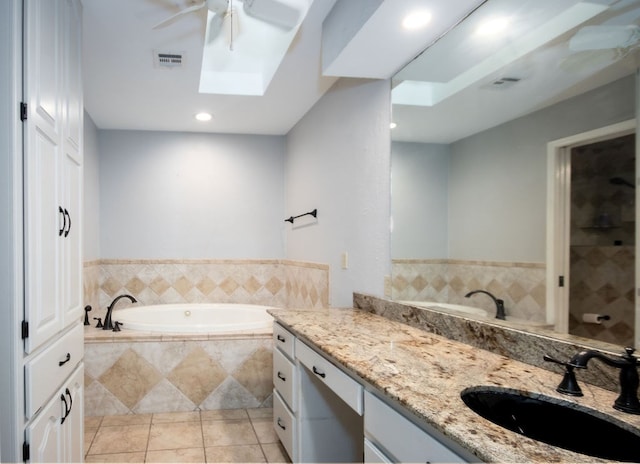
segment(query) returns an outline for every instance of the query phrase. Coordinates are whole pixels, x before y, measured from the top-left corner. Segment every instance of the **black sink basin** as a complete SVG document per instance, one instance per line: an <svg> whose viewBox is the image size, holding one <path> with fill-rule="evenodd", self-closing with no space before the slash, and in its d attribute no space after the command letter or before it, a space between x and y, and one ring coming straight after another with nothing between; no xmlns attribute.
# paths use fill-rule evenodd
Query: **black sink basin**
<svg viewBox="0 0 640 464"><path fill-rule="evenodd" d="M614 418L594 410L588 409L570 402L511 389L488 386L479 386L465 389L461 393L461 397L465 404L475 412L486 419L512 431L542 442L576 452L605 459L632 462L640 462L640 430Z"/></svg>

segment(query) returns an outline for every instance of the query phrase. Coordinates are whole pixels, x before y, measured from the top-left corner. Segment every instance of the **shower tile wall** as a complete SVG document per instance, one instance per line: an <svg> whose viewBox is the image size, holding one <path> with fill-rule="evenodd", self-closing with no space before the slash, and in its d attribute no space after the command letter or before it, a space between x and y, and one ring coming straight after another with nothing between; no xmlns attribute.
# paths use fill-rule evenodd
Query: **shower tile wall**
<svg viewBox="0 0 640 464"><path fill-rule="evenodd" d="M100 314L118 294L129 293L144 304L179 303L243 303L260 304L279 307L320 308L329 306L328 265L284 260L102 260L84 263L84 291L85 303L99 309Z"/></svg>
<svg viewBox="0 0 640 464"><path fill-rule="evenodd" d="M636 224L635 201L635 135L630 135L574 148L571 153L571 187L570 308L569 333L608 342L631 347L634 343L635 300L634 296L635 278L635 228ZM596 313L610 316L610 320L597 324L582 322L583 313Z"/></svg>
<svg viewBox="0 0 640 464"><path fill-rule="evenodd" d="M546 273L544 264L534 263L502 262L484 262L441 259L442 260L392 260L392 298L396 300L435 301L469 305L471 301L463 296L470 291L477 289L484 289L504 300L507 314L520 319L541 322L545 321ZM495 306L489 298L475 298L472 305L483 308L490 312L495 311Z"/></svg>

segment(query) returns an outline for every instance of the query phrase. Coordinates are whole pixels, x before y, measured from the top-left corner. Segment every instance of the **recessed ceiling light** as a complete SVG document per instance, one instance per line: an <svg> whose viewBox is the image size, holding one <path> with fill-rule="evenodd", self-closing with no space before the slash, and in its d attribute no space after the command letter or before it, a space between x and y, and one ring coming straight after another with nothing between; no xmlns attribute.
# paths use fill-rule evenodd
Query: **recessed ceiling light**
<svg viewBox="0 0 640 464"><path fill-rule="evenodd" d="M509 18L505 17L495 17L487 20L481 23L476 30L476 34L480 36L494 36L499 34L503 32L507 27L509 23Z"/></svg>
<svg viewBox="0 0 640 464"><path fill-rule="evenodd" d="M397 127L397 123L393 122L391 122L390 125L390 129L393 129Z"/></svg>
<svg viewBox="0 0 640 464"><path fill-rule="evenodd" d="M424 10L418 10L420 11L415 11L405 16L402 22L402 26L404 29L411 30L419 29L424 27L430 22L431 18L431 12Z"/></svg>
<svg viewBox="0 0 640 464"><path fill-rule="evenodd" d="M195 115L195 119L202 122L210 121L212 119L212 115L210 113L204 112L200 112Z"/></svg>

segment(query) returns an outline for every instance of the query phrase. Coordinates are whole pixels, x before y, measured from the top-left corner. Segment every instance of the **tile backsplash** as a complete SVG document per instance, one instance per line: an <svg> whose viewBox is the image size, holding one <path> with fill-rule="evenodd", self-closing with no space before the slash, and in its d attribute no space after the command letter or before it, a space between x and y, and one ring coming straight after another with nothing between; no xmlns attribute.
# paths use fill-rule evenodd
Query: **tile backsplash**
<svg viewBox="0 0 640 464"><path fill-rule="evenodd" d="M406 300L444 302L476 306L491 312L495 312L495 305L489 298L475 297L472 304L464 295L470 291L478 289L486 290L504 300L507 314L520 319L541 322L545 321L546 289L546 266L542 263L470 261L446 259L405 259L392 261L392 299L397 300Z"/></svg>
<svg viewBox="0 0 640 464"><path fill-rule="evenodd" d="M145 305L165 303L241 303L260 304L285 308L320 308L329 306L329 265L287 260L98 260L84 263L84 302L95 308L105 309L116 295L129 293Z"/></svg>

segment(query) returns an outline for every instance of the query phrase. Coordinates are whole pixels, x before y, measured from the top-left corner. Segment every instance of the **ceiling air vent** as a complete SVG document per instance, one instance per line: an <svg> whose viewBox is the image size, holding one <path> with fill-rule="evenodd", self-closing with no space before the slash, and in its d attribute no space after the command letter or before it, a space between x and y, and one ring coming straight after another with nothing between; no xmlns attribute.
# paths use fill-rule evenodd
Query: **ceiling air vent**
<svg viewBox="0 0 640 464"><path fill-rule="evenodd" d="M521 80L520 78L512 77L501 77L491 82L487 87L495 89L503 89L510 88Z"/></svg>
<svg viewBox="0 0 640 464"><path fill-rule="evenodd" d="M154 51L154 63L155 67L166 68L179 68L183 66L184 58L184 52L164 52Z"/></svg>

